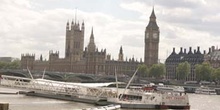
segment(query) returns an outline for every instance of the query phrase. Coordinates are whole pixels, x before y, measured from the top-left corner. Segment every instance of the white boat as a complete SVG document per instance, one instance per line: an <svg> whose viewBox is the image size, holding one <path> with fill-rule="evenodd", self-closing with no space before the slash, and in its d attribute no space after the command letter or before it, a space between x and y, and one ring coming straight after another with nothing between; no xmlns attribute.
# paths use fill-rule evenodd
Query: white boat
<svg viewBox="0 0 220 110"><path fill-rule="evenodd" d="M166 109L189 109L190 107L188 97L188 95L183 93L171 92L163 92L165 93L157 92L147 92L135 90L127 89L128 90L124 93L123 94L123 89L119 89L118 92L118 96L111 96L113 97L108 96L107 99L108 104L116 104L121 105L121 108L125 108L140 109L161 109L159 108Z"/></svg>
<svg viewBox="0 0 220 110"><path fill-rule="evenodd" d="M202 87L204 86L197 88L195 91L196 94L202 94L213 95L217 95L216 91L217 90L206 87Z"/></svg>
<svg viewBox="0 0 220 110"><path fill-rule="evenodd" d="M115 91L113 91L115 89L112 89L113 92L114 94L107 96L106 102L109 104L112 104L121 105L121 108L138 109L162 109L189 109L190 107L189 102L188 95L186 94L175 92L160 92L156 91L150 92L139 89L128 89L129 86L137 71L136 69L136 71L132 77L129 81L126 87L127 88L117 88L117 90ZM117 83L117 80L116 81Z"/></svg>
<svg viewBox="0 0 220 110"><path fill-rule="evenodd" d="M179 86L165 85L158 85L156 89L159 91L170 92L179 92L184 93L185 91L183 87Z"/></svg>

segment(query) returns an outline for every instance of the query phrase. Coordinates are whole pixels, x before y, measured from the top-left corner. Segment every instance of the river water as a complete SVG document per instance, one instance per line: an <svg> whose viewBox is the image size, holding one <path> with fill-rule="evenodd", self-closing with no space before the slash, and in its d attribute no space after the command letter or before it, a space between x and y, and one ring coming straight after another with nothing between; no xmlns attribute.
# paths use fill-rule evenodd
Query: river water
<svg viewBox="0 0 220 110"><path fill-rule="evenodd" d="M10 94L0 94L0 104L1 102L5 103L9 103L9 109L12 110L79 110L83 108L86 108L95 107L95 106L91 104L79 103L77 102L60 100L52 99L37 97L28 96L22 95ZM189 94L189 99L191 107L191 110L220 110L220 95L207 95L193 94ZM14 92L18 91L18 90L6 88L0 86L0 92L5 91L10 92ZM126 109L119 109L122 110L128 110Z"/></svg>

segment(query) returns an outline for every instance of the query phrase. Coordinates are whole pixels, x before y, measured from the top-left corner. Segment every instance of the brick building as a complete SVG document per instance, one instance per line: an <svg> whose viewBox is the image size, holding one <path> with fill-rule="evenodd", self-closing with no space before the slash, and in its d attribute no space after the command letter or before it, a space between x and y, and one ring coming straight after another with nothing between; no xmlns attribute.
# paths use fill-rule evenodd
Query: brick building
<svg viewBox="0 0 220 110"><path fill-rule="evenodd" d="M196 80L195 67L196 64L200 64L204 61L204 57L205 53L201 53L200 51L200 47L197 47L197 51L196 48L193 52L192 47L189 47L189 51L187 53L185 48L184 51L182 47L180 49L180 52L178 53L175 52L175 48L173 48L173 51L166 60L165 62L166 70L166 78L169 79L177 79L177 76L176 69L179 63L181 63L187 61L190 65L190 73L187 77L186 80L188 80L192 81Z"/></svg>
<svg viewBox="0 0 220 110"><path fill-rule="evenodd" d="M185 80L192 81L196 80L195 65L197 64L201 64L205 61L210 63L212 67L217 68L219 68L220 66L220 50L215 48L213 45L209 50L207 54L205 50L202 54L200 51L200 47L197 47L197 50L192 51L192 49L193 48L189 47L189 51L187 53L185 48L184 51L182 47L180 48L180 52L178 53L175 52L175 48L174 47L172 52L166 60L165 62L166 68L166 78L169 79L177 79L176 69L179 63L181 63L187 61L190 65L190 73Z"/></svg>

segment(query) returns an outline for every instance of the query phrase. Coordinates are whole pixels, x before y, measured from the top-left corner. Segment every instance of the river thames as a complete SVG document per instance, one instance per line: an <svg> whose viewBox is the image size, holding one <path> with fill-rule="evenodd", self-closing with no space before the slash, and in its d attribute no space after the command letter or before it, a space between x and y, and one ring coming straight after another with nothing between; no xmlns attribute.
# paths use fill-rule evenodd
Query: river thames
<svg viewBox="0 0 220 110"><path fill-rule="evenodd" d="M91 104L79 103L77 102L60 100L52 99L37 97L27 96L23 95L11 94L0 94L0 102L9 103L9 110L79 110L83 108L86 108L95 107L95 106ZM220 110L220 95L209 95L193 94L189 94L189 99L191 107L191 110ZM6 88L0 86L0 92L4 91L9 92L16 92L17 90ZM119 109L122 110L129 110L127 109Z"/></svg>

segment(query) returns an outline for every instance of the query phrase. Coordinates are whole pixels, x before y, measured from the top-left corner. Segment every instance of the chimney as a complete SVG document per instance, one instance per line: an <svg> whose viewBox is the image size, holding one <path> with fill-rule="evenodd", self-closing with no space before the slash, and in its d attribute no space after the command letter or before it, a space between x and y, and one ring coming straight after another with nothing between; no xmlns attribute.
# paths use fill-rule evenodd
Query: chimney
<svg viewBox="0 0 220 110"><path fill-rule="evenodd" d="M175 49L174 47L173 50L172 54L176 54Z"/></svg>
<svg viewBox="0 0 220 110"><path fill-rule="evenodd" d="M215 48L214 46L210 47L212 48L211 51L212 52L214 52Z"/></svg>
<svg viewBox="0 0 220 110"><path fill-rule="evenodd" d="M197 53L200 54L201 54L199 45L197 48Z"/></svg>
<svg viewBox="0 0 220 110"><path fill-rule="evenodd" d="M182 47L180 47L180 51L179 54L180 54L184 53L182 51Z"/></svg>
<svg viewBox="0 0 220 110"><path fill-rule="evenodd" d="M189 51L188 54L192 54L192 47L189 47Z"/></svg>
<svg viewBox="0 0 220 110"><path fill-rule="evenodd" d="M208 54L212 53L211 52L211 48L209 48L209 50Z"/></svg>

